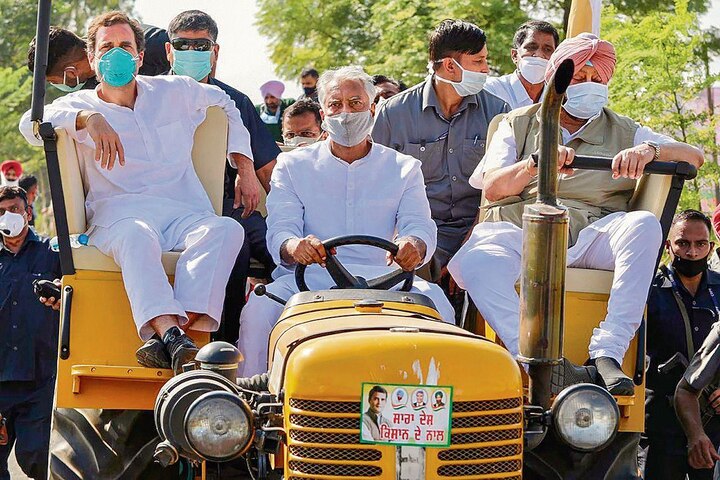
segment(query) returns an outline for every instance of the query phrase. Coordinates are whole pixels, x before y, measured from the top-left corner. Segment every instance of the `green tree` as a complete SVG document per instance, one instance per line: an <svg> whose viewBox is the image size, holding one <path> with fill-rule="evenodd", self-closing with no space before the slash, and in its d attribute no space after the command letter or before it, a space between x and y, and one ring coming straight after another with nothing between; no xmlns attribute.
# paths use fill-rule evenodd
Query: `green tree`
<svg viewBox="0 0 720 480"><path fill-rule="evenodd" d="M714 159L719 151L715 141L715 130L719 117L702 107L700 99L708 85L718 78L707 75L704 59L703 36L698 25L697 14L689 11L687 0L676 0L672 12L655 12L637 20L621 14L612 5L604 10L602 28L604 37L615 45L618 61L613 79L610 85L610 105L616 111L635 119L657 131L667 134L681 141L703 148L706 154L706 161L697 179L687 184L681 200L681 208L700 208L701 187L711 187L719 181L720 169Z"/></svg>
<svg viewBox="0 0 720 480"><path fill-rule="evenodd" d="M426 75L428 35L439 22L446 18L461 18L481 26L487 32L490 62L494 70L500 73L507 73L513 69L509 51L514 30L527 18L518 1L496 0L458 0L451 2L439 0L260 0L257 24L261 33L270 39L271 58L277 67L278 74L287 79L295 79L302 68L311 65L320 70L351 64L363 64L370 73L381 73L395 76L409 84L416 83Z"/></svg>

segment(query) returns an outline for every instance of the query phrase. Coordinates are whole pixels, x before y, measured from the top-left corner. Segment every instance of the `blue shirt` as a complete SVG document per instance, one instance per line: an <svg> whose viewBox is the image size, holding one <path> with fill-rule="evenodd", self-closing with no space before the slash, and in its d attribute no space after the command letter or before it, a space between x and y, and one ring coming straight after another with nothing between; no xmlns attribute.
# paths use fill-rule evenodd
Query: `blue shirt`
<svg viewBox="0 0 720 480"><path fill-rule="evenodd" d="M252 151L255 171L259 170L277 157L281 151L270 132L262 121L253 104L247 95L226 84L214 78L209 78L208 83L216 86L223 90L235 103L241 115L244 124L250 134ZM225 198L235 198L234 182L238 171L231 167L228 162L226 166L225 185Z"/></svg>
<svg viewBox="0 0 720 480"><path fill-rule="evenodd" d="M59 319L58 313L40 303L34 293L32 282L37 279L53 280L61 277L59 254L51 250L49 240L38 237L30 228L25 242L16 255L0 245L0 382L13 381L27 381L42 382L53 376L56 371Z"/></svg>
<svg viewBox="0 0 720 480"><path fill-rule="evenodd" d="M647 303L647 353L650 359L646 382L647 389L646 408L646 432L652 436L662 434L669 453L685 454L687 450L685 437L674 411L671 401L675 388L683 373L681 369L668 376L658 373L658 366L666 362L677 352L682 353L689 361L691 357L688 353L685 325L680 309L673 293L672 282L660 271L653 281ZM718 319L718 313L709 292L711 288L720 303L720 273L708 269L704 273L695 296L690 295L671 266L667 268L673 274L690 321L694 352L698 350L710 332L712 326ZM710 437L716 444L720 439L720 423L716 417L705 427Z"/></svg>

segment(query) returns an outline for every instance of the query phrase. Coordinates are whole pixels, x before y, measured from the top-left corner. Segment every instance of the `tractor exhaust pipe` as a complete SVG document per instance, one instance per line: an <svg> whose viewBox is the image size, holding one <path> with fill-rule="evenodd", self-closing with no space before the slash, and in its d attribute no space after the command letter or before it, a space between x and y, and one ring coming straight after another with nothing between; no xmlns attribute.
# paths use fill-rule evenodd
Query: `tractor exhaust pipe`
<svg viewBox="0 0 720 480"><path fill-rule="evenodd" d="M538 164L538 190L536 203L525 206L523 217L523 242L520 293L520 317L519 360L528 365L530 381L530 404L540 406L547 410L550 406L552 370L562 359L562 337L564 320L565 274L568 243L568 213L566 207L557 204L557 164L560 133L560 111L565 92L574 74L573 60L564 60L546 86L541 106L540 127L540 142Z"/></svg>

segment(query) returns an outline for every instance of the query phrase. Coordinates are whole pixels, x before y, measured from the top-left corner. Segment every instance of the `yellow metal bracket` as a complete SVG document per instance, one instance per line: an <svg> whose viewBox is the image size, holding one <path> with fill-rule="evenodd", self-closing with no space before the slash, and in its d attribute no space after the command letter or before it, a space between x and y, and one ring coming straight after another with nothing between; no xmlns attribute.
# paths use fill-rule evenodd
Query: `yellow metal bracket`
<svg viewBox="0 0 720 480"><path fill-rule="evenodd" d="M141 367L111 366L101 365L74 365L71 370L72 384L72 392L79 395L81 388L81 380L83 377L88 378L116 379L125 382L129 381L148 382L155 382L159 381L164 382L172 378L173 374L172 370L166 369L153 369Z"/></svg>

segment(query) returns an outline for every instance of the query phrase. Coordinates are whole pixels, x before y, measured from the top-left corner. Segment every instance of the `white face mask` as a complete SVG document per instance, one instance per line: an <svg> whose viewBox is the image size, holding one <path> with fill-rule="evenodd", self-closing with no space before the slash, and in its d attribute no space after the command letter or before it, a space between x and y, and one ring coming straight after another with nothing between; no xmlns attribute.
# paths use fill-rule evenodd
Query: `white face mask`
<svg viewBox="0 0 720 480"><path fill-rule="evenodd" d="M11 238L19 236L25 226L25 218L20 214L7 211L0 218L0 232L4 237Z"/></svg>
<svg viewBox="0 0 720 480"><path fill-rule="evenodd" d="M309 137L296 136L292 138L284 138L284 146L295 147L306 146L311 145L315 143L319 140L319 136L315 138Z"/></svg>
<svg viewBox="0 0 720 480"><path fill-rule="evenodd" d="M373 118L371 113L368 109L367 111L350 113L346 112L330 116L326 115L322 124L322 129L328 133L328 135L333 142L346 147L351 147L359 144L365 140L370 133L373 127Z"/></svg>
<svg viewBox="0 0 720 480"><path fill-rule="evenodd" d="M563 105L563 109L569 114L577 118L584 119L588 119L597 115L608 102L608 86L604 84L593 82L584 82L577 84L571 85L566 89L567 100Z"/></svg>
<svg viewBox="0 0 720 480"><path fill-rule="evenodd" d="M435 78L440 81L452 85L460 96L464 97L477 94L483 90L488 74L486 73L467 70L462 67L455 59L452 59L454 62L462 72L462 79L458 82L448 80L441 77L435 73ZM436 63L442 62L442 60L435 62ZM432 65L432 61L429 66L430 68Z"/></svg>
<svg viewBox="0 0 720 480"><path fill-rule="evenodd" d="M523 78L532 84L538 84L544 82L546 67L547 69L548 60L538 57L520 57L518 64L518 69Z"/></svg>

